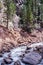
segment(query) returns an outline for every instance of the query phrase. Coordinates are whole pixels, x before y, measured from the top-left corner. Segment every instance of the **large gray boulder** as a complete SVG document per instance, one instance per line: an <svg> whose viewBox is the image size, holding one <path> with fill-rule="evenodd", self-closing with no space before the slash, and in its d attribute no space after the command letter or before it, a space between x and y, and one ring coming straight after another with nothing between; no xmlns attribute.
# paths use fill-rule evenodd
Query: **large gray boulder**
<svg viewBox="0 0 43 65"><path fill-rule="evenodd" d="M31 53L27 53L23 59L23 62L28 64L32 64L35 65L39 63L41 59L42 58L40 54L36 52L29 52Z"/></svg>

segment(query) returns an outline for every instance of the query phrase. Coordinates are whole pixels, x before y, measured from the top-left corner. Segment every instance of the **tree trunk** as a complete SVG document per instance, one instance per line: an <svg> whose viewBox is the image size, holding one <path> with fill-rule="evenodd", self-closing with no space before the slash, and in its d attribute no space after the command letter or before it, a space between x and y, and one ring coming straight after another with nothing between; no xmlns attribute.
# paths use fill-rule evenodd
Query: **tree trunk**
<svg viewBox="0 0 43 65"><path fill-rule="evenodd" d="M8 30L8 24L9 20L8 22L9 16L7 13L7 23L6 27Z"/></svg>

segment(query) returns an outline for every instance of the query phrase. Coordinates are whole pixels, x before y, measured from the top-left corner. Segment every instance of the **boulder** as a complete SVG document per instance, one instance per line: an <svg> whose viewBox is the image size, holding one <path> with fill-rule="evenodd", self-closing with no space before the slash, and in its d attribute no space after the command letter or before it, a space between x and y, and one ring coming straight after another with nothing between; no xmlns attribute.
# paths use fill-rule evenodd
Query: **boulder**
<svg viewBox="0 0 43 65"><path fill-rule="evenodd" d="M18 60L13 64L16 65L21 65L20 61Z"/></svg>
<svg viewBox="0 0 43 65"><path fill-rule="evenodd" d="M5 64L11 64L13 61L13 59L9 58L5 58L4 60Z"/></svg>
<svg viewBox="0 0 43 65"><path fill-rule="evenodd" d="M23 59L23 62L28 64L32 64L35 65L39 63L41 59L42 58L40 54L36 52L29 52L31 53L27 53Z"/></svg>
<svg viewBox="0 0 43 65"><path fill-rule="evenodd" d="M36 46L37 51L40 51L38 52L43 53L43 44L41 47L41 45L37 47Z"/></svg>
<svg viewBox="0 0 43 65"><path fill-rule="evenodd" d="M0 53L0 57L3 57L3 55L4 54Z"/></svg>

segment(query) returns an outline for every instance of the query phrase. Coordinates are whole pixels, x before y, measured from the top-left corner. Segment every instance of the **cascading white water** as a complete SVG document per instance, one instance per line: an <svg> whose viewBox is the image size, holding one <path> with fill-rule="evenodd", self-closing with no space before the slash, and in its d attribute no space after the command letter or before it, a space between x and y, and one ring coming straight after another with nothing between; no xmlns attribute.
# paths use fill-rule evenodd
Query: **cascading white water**
<svg viewBox="0 0 43 65"><path fill-rule="evenodd" d="M0 64L1 65L1 63L2 63L4 58L9 56L10 55L13 60L13 61L15 61L10 64L5 64L8 65L14 65L14 62L16 62L18 59L20 61L21 65L25 65L26 64L22 63L21 58L20 56L24 54L25 54L25 53L27 46L21 46L16 48L15 48L11 50L9 51L11 52L7 52L3 54L3 57L0 57ZM43 42L39 42L41 43L36 43L32 44L29 46L27 47L31 47L30 51L33 51L34 48L38 46L43 46ZM28 65L30 65L29 63Z"/></svg>
<svg viewBox="0 0 43 65"><path fill-rule="evenodd" d="M26 46L22 46L20 47L12 49L8 54L7 52L3 54L3 57L0 57L0 64L1 65L1 62L3 62L3 60L6 56L7 58L9 54L10 55L14 62L21 59L20 58L19 56L23 54L25 52L26 48ZM21 61L20 61L22 65L24 65ZM8 65L14 65L12 64L14 63L10 64Z"/></svg>

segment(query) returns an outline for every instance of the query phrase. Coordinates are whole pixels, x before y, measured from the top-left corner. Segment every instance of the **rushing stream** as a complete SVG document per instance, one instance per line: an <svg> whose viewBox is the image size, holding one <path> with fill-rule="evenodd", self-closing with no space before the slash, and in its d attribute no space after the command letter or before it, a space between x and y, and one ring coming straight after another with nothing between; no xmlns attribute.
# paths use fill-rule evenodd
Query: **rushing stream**
<svg viewBox="0 0 43 65"><path fill-rule="evenodd" d="M27 46L20 46L22 47L15 48L13 49L9 52L4 53L2 58L1 56L0 58L0 65L1 65L1 63L2 63L4 58L9 56L10 55L14 62L12 63L10 64L6 64L9 65L13 65L13 64L15 61L20 60L20 56L25 53L26 47ZM24 64L20 61L22 65L24 65Z"/></svg>
<svg viewBox="0 0 43 65"><path fill-rule="evenodd" d="M28 64L24 64L21 60L22 60L23 53L24 55L27 48L27 46L21 46L16 48L15 48L11 50L9 51L11 52L6 52L3 54L2 55L1 57L0 55L0 65L16 65L18 64L14 64L15 62L19 60L20 62L20 64L19 65L21 64L22 65L26 65ZM33 51L33 49L37 46L41 46L39 45L43 46L43 45L42 41L41 43L38 43L30 45L31 46L28 46L33 48L29 50L32 51ZM10 57L12 61L12 62L7 64L6 62L6 64L2 64L4 60L2 59L9 58ZM10 59L7 59L8 63L9 61L8 60ZM30 65L29 63L28 65Z"/></svg>

